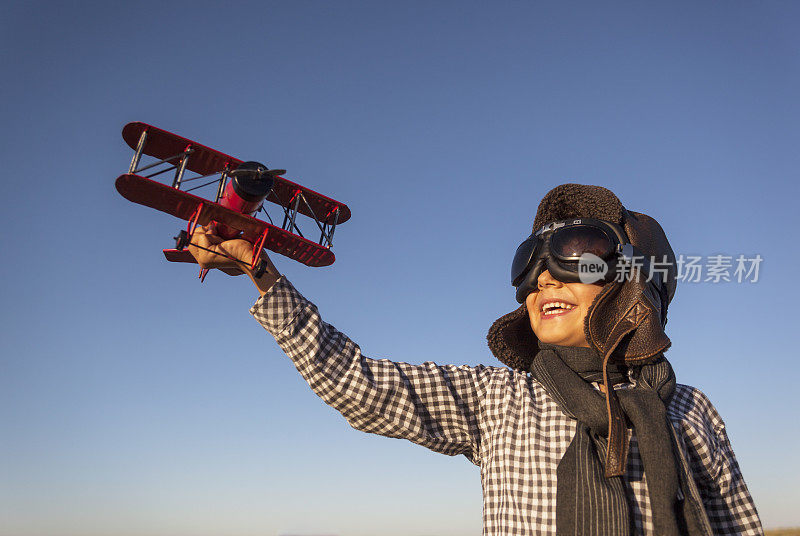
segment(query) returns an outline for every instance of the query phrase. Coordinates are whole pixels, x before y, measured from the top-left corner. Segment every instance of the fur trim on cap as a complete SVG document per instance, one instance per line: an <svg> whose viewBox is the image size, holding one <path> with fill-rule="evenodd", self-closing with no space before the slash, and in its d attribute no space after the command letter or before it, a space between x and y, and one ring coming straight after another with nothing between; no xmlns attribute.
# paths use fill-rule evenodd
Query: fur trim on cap
<svg viewBox="0 0 800 536"><path fill-rule="evenodd" d="M532 330L526 305L522 304L519 308L495 321L491 327L487 336L487 342L494 356L506 365L516 370L527 371L538 349L538 340Z"/></svg>

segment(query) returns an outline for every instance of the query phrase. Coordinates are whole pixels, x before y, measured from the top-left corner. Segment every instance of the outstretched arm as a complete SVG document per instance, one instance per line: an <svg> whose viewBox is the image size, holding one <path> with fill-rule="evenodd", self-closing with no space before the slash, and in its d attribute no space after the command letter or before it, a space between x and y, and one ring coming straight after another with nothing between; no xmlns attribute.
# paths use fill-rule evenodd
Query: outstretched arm
<svg viewBox="0 0 800 536"><path fill-rule="evenodd" d="M451 455L463 454L476 464L480 459L480 441L479 424L482 398L493 369L481 366L442 366L429 362L419 365L364 357L359 347L345 335L322 320L316 306L308 301L284 278L280 278L275 285L256 302L250 313L272 334L314 392L343 415L350 425L359 430L391 437L407 439L438 452Z"/></svg>
<svg viewBox="0 0 800 536"><path fill-rule="evenodd" d="M433 363L418 365L371 359L362 356L359 347L343 334L322 320L315 305L304 298L277 270L266 255L261 255L268 263L268 270L258 279L249 268L252 258L252 244L242 239L224 241L209 230L198 227L193 235L189 249L203 268L237 267L247 273L262 295L250 311L267 331L271 333L315 393L344 416L350 425L361 431L410 440L436 451L450 455L463 454L475 463L479 463L480 449L478 422L482 395L492 370L486 367L440 366ZM243 262L232 261L230 256Z"/></svg>

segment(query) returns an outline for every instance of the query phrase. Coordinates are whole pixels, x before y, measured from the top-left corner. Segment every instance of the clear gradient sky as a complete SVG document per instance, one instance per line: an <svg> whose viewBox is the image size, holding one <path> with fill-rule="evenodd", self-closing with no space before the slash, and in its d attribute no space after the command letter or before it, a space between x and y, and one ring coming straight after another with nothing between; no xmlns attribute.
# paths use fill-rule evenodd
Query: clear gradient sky
<svg viewBox="0 0 800 536"><path fill-rule="evenodd" d="M800 113L800 6L795 2L285 2L161 2L6 2L0 23L3 162L0 375L0 536L229 536L315 534L410 536L479 534L482 521L479 470L462 458L448 458L411 444L356 432L312 393L274 342L246 312L257 294L247 280L213 273L202 286L191 267L166 263L160 252L181 225L178 220L123 200L112 185L131 157L119 133L126 121L145 121L245 159L288 169L287 177L348 203L354 216L336 232L334 266L317 270L277 257L278 268L369 356L406 361L498 365L484 342L491 321L517 306L507 277L514 248L528 234L537 203L547 190L566 181L611 187L627 207L658 218L679 255L762 255L758 283L681 283L670 311L668 355L680 381L703 389L724 417L743 472L767 528L800 524L797 341L797 234Z"/></svg>

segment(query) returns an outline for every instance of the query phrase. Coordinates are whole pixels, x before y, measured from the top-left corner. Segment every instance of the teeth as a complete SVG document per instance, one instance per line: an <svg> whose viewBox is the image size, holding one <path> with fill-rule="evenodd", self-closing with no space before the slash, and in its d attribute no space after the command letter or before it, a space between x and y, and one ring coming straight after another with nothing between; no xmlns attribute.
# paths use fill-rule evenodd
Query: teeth
<svg viewBox="0 0 800 536"><path fill-rule="evenodd" d="M570 310L576 306L562 302L547 302L542 308L543 314L548 315L556 314L560 312L559 309Z"/></svg>

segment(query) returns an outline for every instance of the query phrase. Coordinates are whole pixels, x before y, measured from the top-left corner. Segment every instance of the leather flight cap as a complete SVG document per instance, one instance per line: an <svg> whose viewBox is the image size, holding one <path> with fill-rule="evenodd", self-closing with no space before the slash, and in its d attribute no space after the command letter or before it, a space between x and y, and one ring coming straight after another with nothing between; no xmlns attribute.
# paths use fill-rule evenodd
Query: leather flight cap
<svg viewBox="0 0 800 536"><path fill-rule="evenodd" d="M631 244L643 255L659 262L665 284L661 289L646 281L636 268L625 280L606 283L589 308L584 325L587 342L608 361L634 365L652 362L669 347L670 341L664 331L667 308L675 293L677 271L674 253L662 229L656 220L644 214L626 210L615 194L603 187L577 184L563 184L549 191L539 204L533 227L534 231L549 222L571 218L593 218L617 224L623 228ZM538 351L538 340L531 328L527 310L524 302L521 307L495 321L489 331L487 338L490 349L498 360L516 370L529 371L533 358Z"/></svg>

